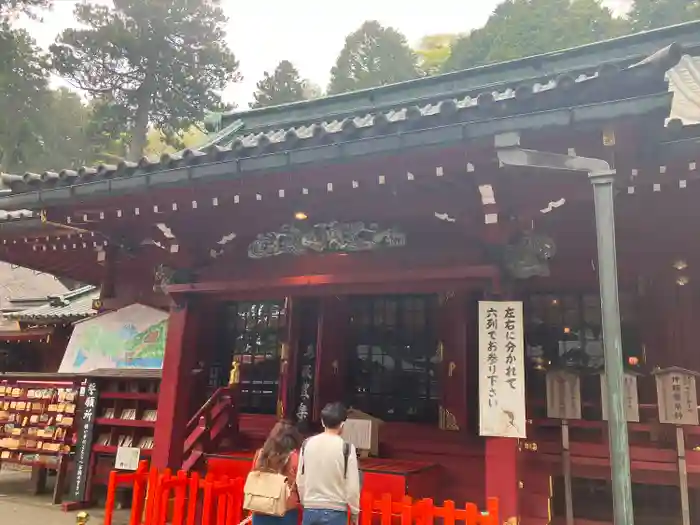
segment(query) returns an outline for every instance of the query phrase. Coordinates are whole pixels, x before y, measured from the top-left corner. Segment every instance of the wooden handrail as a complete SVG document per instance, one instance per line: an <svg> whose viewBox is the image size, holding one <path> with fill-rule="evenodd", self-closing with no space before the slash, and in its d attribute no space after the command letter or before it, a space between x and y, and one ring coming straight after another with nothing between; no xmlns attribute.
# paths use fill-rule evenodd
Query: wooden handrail
<svg viewBox="0 0 700 525"><path fill-rule="evenodd" d="M227 386L218 388L210 398L206 402L195 414L188 422L186 427L188 429L199 421L200 417L206 413L218 400L222 396L224 392L230 393L231 388Z"/></svg>
<svg viewBox="0 0 700 525"><path fill-rule="evenodd" d="M183 462L182 467L186 472L192 469L202 462L205 453L213 452L221 438L229 434L228 430L232 429L232 424L237 416L233 404L235 398L233 389L229 387L220 387L194 415L186 425L186 437L183 449Z"/></svg>

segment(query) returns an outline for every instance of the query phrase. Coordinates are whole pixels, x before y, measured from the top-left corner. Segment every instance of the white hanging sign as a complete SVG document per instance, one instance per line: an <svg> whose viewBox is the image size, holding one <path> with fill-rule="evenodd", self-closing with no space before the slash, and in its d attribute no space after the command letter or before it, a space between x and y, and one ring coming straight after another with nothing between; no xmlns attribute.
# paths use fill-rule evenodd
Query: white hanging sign
<svg viewBox="0 0 700 525"><path fill-rule="evenodd" d="M625 372L623 378L623 399L626 421L631 422L640 422L639 400L638 397L637 376L635 374ZM607 377L605 373L600 375L602 414L603 420L608 421L608 404L607 391L608 393Z"/></svg>
<svg viewBox="0 0 700 525"><path fill-rule="evenodd" d="M115 462L115 469L118 470L137 471L140 459L140 449L133 447L118 447Z"/></svg>
<svg viewBox="0 0 700 525"><path fill-rule="evenodd" d="M479 423L480 435L484 436L526 438L526 418L525 395L523 314L522 302L479 301Z"/></svg>
<svg viewBox="0 0 700 525"><path fill-rule="evenodd" d="M579 420L582 417L581 410L580 376L563 370L547 372L546 379L547 417L554 419Z"/></svg>
<svg viewBox="0 0 700 525"><path fill-rule="evenodd" d="M696 373L691 371L675 367L655 372L660 423L695 426L699 424L696 382Z"/></svg>

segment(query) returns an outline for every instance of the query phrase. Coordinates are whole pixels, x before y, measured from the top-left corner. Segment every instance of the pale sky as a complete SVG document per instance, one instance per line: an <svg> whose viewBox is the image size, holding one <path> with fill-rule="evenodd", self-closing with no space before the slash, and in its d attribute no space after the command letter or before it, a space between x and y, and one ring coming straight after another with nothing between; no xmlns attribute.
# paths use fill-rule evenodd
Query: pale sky
<svg viewBox="0 0 700 525"><path fill-rule="evenodd" d="M282 59L290 60L297 68L302 76L326 89L330 70L344 44L345 37L367 20L374 19L386 26L391 26L401 31L412 45L417 43L423 35L439 33L461 33L483 25L499 0L430 0L426 3L417 3L413 10L405 0L353 0L341 8L339 0L260 0L256 1L222 0L222 4L229 19L227 42L239 61L243 80L226 90L224 99L246 109L256 84L266 70L272 70ZM42 47L48 47L59 32L73 24L72 12L77 0L56 0L54 10L45 16L43 22L22 22ZM628 3L632 0L604 0L605 4L616 9Z"/></svg>

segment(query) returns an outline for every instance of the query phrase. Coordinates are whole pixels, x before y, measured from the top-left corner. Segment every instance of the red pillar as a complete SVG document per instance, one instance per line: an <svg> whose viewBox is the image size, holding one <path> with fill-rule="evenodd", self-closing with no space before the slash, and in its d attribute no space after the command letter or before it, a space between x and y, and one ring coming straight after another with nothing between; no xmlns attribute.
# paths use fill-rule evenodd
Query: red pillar
<svg viewBox="0 0 700 525"><path fill-rule="evenodd" d="M499 501L500 517L502 522L516 523L519 517L518 504L519 479L518 472L518 440L514 438L486 438L485 455L485 497L497 497Z"/></svg>
<svg viewBox="0 0 700 525"><path fill-rule="evenodd" d="M191 395L192 371L196 366L198 357L196 347L198 309L191 299L187 300L183 298L180 304L172 306L170 312L158 405L158 416L155 431L154 449L152 456L152 465L160 469L167 468L180 468L182 463L183 450L189 413L187 409Z"/></svg>

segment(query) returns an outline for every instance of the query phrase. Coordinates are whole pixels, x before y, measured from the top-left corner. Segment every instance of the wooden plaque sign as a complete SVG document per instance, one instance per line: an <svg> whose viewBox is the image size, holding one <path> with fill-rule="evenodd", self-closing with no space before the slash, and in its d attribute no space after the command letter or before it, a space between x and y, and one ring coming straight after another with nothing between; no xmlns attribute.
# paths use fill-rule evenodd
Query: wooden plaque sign
<svg viewBox="0 0 700 525"><path fill-rule="evenodd" d="M654 371L656 381L659 416L659 422L677 425L699 425L698 416L696 382L697 373L677 367L673 367L665 369Z"/></svg>
<svg viewBox="0 0 700 525"><path fill-rule="evenodd" d="M623 378L623 397L626 420L628 422L639 422L640 420L638 391L637 384L637 374L632 372L625 372ZM604 421L608 420L607 380L606 373L601 373L600 378L602 413L602 417Z"/></svg>
<svg viewBox="0 0 700 525"><path fill-rule="evenodd" d="M523 302L493 301L479 301L479 432L481 436L526 438L526 425L523 310Z"/></svg>
<svg viewBox="0 0 700 525"><path fill-rule="evenodd" d="M379 419L372 416L361 411L351 408L348 412L348 417L343 428L343 438L348 442L354 445L357 451L374 456L378 456L379 440L379 427L383 422Z"/></svg>
<svg viewBox="0 0 700 525"><path fill-rule="evenodd" d="M546 381L547 417L557 419L576 420L581 419L581 408L580 377L576 374L566 371L561 370L547 372Z"/></svg>

